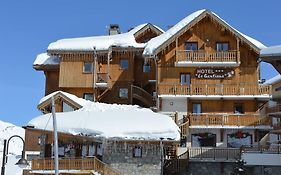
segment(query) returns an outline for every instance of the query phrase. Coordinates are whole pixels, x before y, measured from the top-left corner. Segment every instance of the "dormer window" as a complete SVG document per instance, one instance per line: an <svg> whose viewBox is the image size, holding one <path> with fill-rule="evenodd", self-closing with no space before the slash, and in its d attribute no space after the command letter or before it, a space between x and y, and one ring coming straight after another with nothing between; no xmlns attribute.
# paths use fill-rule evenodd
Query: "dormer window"
<svg viewBox="0 0 281 175"><path fill-rule="evenodd" d="M216 45L216 51L221 52L230 50L229 49L229 43L227 42L217 42Z"/></svg>

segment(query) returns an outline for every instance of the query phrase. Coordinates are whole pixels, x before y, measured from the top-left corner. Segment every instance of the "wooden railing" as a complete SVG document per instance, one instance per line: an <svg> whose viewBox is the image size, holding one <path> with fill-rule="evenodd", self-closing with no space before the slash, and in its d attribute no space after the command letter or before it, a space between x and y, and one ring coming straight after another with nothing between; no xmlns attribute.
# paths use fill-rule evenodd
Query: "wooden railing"
<svg viewBox="0 0 281 175"><path fill-rule="evenodd" d="M230 51L212 52L207 52L203 50L194 51L186 50L180 50L178 51L177 52L177 57L176 55L177 60L176 60L177 62L181 61L200 62L239 62L239 51Z"/></svg>
<svg viewBox="0 0 281 175"><path fill-rule="evenodd" d="M132 95L133 98L137 98L138 99L144 103L149 107L155 106L155 101L153 100L153 96L143 89L137 86L131 85L131 89Z"/></svg>
<svg viewBox="0 0 281 175"><path fill-rule="evenodd" d="M278 112L281 113L281 105L274 105L276 106L266 107L266 112L267 114L278 113Z"/></svg>
<svg viewBox="0 0 281 175"><path fill-rule="evenodd" d="M271 118L269 117L263 117L257 114L209 114L189 114L189 116L190 126L199 125L203 125L207 126L218 125L225 126L223 125L230 126L254 126L267 125L271 125Z"/></svg>
<svg viewBox="0 0 281 175"><path fill-rule="evenodd" d="M188 85L172 84L161 84L161 82L158 86L160 96L161 95L165 94L166 95L270 95L271 93L271 87L270 85L248 84L240 83L242 84L192 84Z"/></svg>
<svg viewBox="0 0 281 175"><path fill-rule="evenodd" d="M92 170L99 173L103 175L120 175L120 174L113 170L106 164L101 161L95 157L93 158L87 158L83 159L79 158L59 159L59 169L62 170L82 170L80 171L88 170ZM32 170L54 170L54 159L37 159L33 160L32 161Z"/></svg>
<svg viewBox="0 0 281 175"><path fill-rule="evenodd" d="M238 158L239 158L240 153L240 149L238 148L225 148L207 147L192 147L188 148L189 155L189 159L192 160L217 160L221 161L223 160L234 161Z"/></svg>
<svg viewBox="0 0 281 175"><path fill-rule="evenodd" d="M188 135L189 121L186 122L181 124L179 124L179 127L181 131L181 135L182 137L186 137Z"/></svg>
<svg viewBox="0 0 281 175"><path fill-rule="evenodd" d="M108 83L108 74L106 73L97 73L96 78L97 76L96 83Z"/></svg>

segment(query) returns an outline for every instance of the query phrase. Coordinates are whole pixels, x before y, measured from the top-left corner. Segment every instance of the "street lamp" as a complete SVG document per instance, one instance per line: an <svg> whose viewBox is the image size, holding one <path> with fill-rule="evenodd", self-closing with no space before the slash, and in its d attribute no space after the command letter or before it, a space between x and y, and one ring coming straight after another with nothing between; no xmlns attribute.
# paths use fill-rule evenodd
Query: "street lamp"
<svg viewBox="0 0 281 175"><path fill-rule="evenodd" d="M11 136L8 140L8 142L5 138L4 142L3 157L1 172L1 175L5 175L5 166L7 162L7 158L9 143L12 138L17 137L21 139L23 143L23 149L22 153L21 158L15 165L17 165L21 168L24 168L29 165L27 161L24 157L25 152L24 151L25 143L22 137L18 135L15 135Z"/></svg>

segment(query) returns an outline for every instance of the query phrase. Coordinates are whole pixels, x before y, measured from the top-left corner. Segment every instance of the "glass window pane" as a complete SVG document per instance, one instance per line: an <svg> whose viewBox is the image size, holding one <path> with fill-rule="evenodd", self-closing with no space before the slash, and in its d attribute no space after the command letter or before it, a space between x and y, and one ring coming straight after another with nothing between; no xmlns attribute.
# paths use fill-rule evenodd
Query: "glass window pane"
<svg viewBox="0 0 281 175"><path fill-rule="evenodd" d="M67 103L63 102L62 105L62 112L67 112L74 111L74 108L73 108L69 105Z"/></svg>
<svg viewBox="0 0 281 175"><path fill-rule="evenodd" d="M128 88L120 88L119 91L119 97L124 98L128 98Z"/></svg>
<svg viewBox="0 0 281 175"><path fill-rule="evenodd" d="M195 42L186 42L185 45L185 50L194 50L192 51L198 50L198 44Z"/></svg>
<svg viewBox="0 0 281 175"><path fill-rule="evenodd" d="M190 85L190 74L180 74L180 84L183 85Z"/></svg>
<svg viewBox="0 0 281 175"><path fill-rule="evenodd" d="M128 69L129 63L128 65L128 60L127 59L123 59L120 61L120 65L121 69Z"/></svg>
<svg viewBox="0 0 281 175"><path fill-rule="evenodd" d="M91 73L92 71L92 63L88 62L84 62L83 71L83 72L87 73Z"/></svg>
<svg viewBox="0 0 281 175"><path fill-rule="evenodd" d="M200 114L201 112L201 104L197 103L194 103L192 106L192 112L195 114Z"/></svg>
<svg viewBox="0 0 281 175"><path fill-rule="evenodd" d="M85 93L84 95L84 99L87 100L93 101L93 94L91 93Z"/></svg>

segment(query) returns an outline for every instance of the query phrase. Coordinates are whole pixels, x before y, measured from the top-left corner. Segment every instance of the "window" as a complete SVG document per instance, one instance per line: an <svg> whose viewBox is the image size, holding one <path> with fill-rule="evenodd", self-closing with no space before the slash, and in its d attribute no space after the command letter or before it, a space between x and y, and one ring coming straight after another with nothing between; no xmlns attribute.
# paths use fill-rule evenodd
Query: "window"
<svg viewBox="0 0 281 175"><path fill-rule="evenodd" d="M67 112L74 111L74 108L67 104L68 103L62 102L62 112Z"/></svg>
<svg viewBox="0 0 281 175"><path fill-rule="evenodd" d="M202 113L201 108L201 104L199 103L193 103L192 106L192 113L194 114L198 114Z"/></svg>
<svg viewBox="0 0 281 175"><path fill-rule="evenodd" d="M191 51L195 51L198 50L198 43L196 42L186 42L185 45L185 50Z"/></svg>
<svg viewBox="0 0 281 175"><path fill-rule="evenodd" d="M93 71L92 67L92 63L90 62L84 62L83 68L83 72L86 73L92 73L92 69Z"/></svg>
<svg viewBox="0 0 281 175"><path fill-rule="evenodd" d="M127 59L121 59L120 64L120 68L126 70L128 69L129 64Z"/></svg>
<svg viewBox="0 0 281 175"><path fill-rule="evenodd" d="M150 68L151 70L149 63L145 63L143 66L143 72L145 73L150 72Z"/></svg>
<svg viewBox="0 0 281 175"><path fill-rule="evenodd" d="M82 97L86 100L94 101L93 100L93 94L91 93L84 93L84 97Z"/></svg>
<svg viewBox="0 0 281 175"><path fill-rule="evenodd" d="M237 114L243 114L244 113L244 109L243 104L234 104L234 113Z"/></svg>
<svg viewBox="0 0 281 175"><path fill-rule="evenodd" d="M281 91L281 86L277 88L275 88L275 91Z"/></svg>
<svg viewBox="0 0 281 175"><path fill-rule="evenodd" d="M133 150L133 157L139 158L142 157L142 147L140 146L135 146Z"/></svg>
<svg viewBox="0 0 281 175"><path fill-rule="evenodd" d="M216 46L216 50L219 52L224 51L228 51L229 49L229 43L225 42L217 42Z"/></svg>
<svg viewBox="0 0 281 175"><path fill-rule="evenodd" d="M128 88L120 88L119 91L119 97L122 98L128 98Z"/></svg>
<svg viewBox="0 0 281 175"><path fill-rule="evenodd" d="M180 76L180 84L183 85L190 85L190 74L185 73L181 73Z"/></svg>

